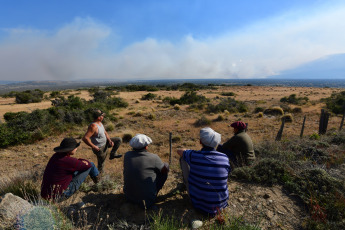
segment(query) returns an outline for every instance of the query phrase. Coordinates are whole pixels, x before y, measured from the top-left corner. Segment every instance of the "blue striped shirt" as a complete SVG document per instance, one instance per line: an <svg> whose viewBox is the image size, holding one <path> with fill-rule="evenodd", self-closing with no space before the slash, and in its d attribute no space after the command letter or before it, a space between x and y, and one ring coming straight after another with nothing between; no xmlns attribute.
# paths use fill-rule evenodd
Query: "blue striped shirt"
<svg viewBox="0 0 345 230"><path fill-rule="evenodd" d="M189 193L193 206L197 209L210 214L217 214L217 209L221 209L227 206L227 201L229 197L227 181L231 169L228 158L224 153L218 152L214 149L209 147L205 147L200 150L202 151L190 150L185 150L183 153L183 159L190 165L190 171L188 180L189 184Z"/></svg>

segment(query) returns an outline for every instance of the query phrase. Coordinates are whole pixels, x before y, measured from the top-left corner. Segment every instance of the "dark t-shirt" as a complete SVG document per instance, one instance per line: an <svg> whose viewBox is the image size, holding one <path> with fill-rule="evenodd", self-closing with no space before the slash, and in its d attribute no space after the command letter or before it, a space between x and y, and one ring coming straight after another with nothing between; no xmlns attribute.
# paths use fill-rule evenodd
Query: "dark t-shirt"
<svg viewBox="0 0 345 230"><path fill-rule="evenodd" d="M147 204L151 204L156 198L157 193L156 188L156 183L157 173L161 172L161 171L164 166L164 164L158 155L150 153L145 150L136 150L127 152L124 157L124 186L123 190L127 198L137 203L142 203L144 199Z"/></svg>
<svg viewBox="0 0 345 230"><path fill-rule="evenodd" d="M66 189L72 180L74 171L84 171L90 168L91 166L90 162L84 159L77 159L66 155L66 153L55 153L51 158L48 163L44 172L42 184L41 189L41 194L42 198L47 199L52 199L50 198L56 199ZM81 160L87 161L88 164L85 163Z"/></svg>

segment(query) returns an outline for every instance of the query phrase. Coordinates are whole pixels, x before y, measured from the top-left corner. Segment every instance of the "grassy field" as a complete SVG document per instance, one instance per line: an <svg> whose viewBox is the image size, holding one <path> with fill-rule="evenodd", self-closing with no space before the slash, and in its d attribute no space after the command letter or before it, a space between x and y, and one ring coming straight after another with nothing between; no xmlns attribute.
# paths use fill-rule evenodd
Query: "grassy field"
<svg viewBox="0 0 345 230"><path fill-rule="evenodd" d="M340 176L344 170L344 148L342 134L337 133L342 117L331 113L328 126L328 134L320 137L318 131L320 112L326 105L320 100L343 90L334 88L238 86L219 86L213 89L198 90L196 94L210 99L210 103L216 105L224 99L231 98L244 103L247 108L245 112L207 112L206 106L180 105L171 105L162 101L166 96L179 98L186 92L182 91L162 91L150 92L157 96L152 100L141 100L148 92L144 91L126 92L118 92L116 96L124 99L128 104L128 108L119 108L111 110L109 115L117 118L112 120L106 119L105 124L111 136L130 136L139 133L144 133L152 138L153 144L149 146L149 151L158 154L166 163L169 159L169 132L173 137L171 170L166 184L161 192L158 205L162 212L154 218L175 217L179 228L185 227L192 219L201 218L192 208L186 193L177 189L182 180L176 152L178 148L200 149L198 138L200 127L208 126L221 133L223 142L232 136L232 130L227 126L232 122L240 120L249 124L248 134L252 137L258 156L257 164L252 168L234 172L229 182L230 199L228 208L224 214L228 227L232 225L236 227L223 229L255 229L255 225L265 229L297 229L301 227L311 229L316 226L326 229L341 226L330 224L334 222L339 223L344 220L343 214L330 220L330 213L325 220L313 212L313 208L319 208L324 214L328 211L324 198L315 194L307 196L308 191L297 178L305 178L306 171L315 168L323 170L335 180L344 180ZM130 206L125 202L122 191L122 175L123 165L122 158L106 162L104 183L98 187L94 187L90 180L85 184L81 191L69 200L64 207L83 200L87 205L81 210L88 214L85 223L79 229L88 229L89 224L101 229L115 229L122 224L144 221L148 214ZM27 174L31 175L26 181L33 181L34 187L39 188L43 171L48 160L53 153L52 149L57 146L65 136L71 136L80 140L87 128L87 123L67 130L61 134L46 137L42 140L24 145L11 146L0 150L0 173L3 179L3 187L17 178ZM39 103L24 104L15 104L13 98L0 98L0 118L4 123L3 115L7 112L32 111L51 107L51 103L48 99ZM281 124L281 115L265 115L264 110L279 105L286 114L292 114L292 122L286 123L281 142L274 141ZM78 150L76 156L96 162L96 158L89 147L82 143ZM288 97L293 94L299 97L309 97L305 103L297 105L280 102L281 98ZM89 101L92 97L87 90L68 90L61 93L66 96L74 95ZM217 219L204 219L204 229L222 229L215 223ZM304 116L307 116L303 139L299 138ZM124 143L118 151L123 154L130 149L129 143ZM338 192L341 200L344 194L341 188L336 187L332 194ZM338 206L341 214L344 203L333 203ZM315 157L322 149L324 158ZM334 137L339 137L340 143L334 143ZM311 203L310 198L314 198L315 203ZM265 174L273 175L265 178ZM77 219L74 215L73 222ZM198 120L200 125L196 125Z"/></svg>

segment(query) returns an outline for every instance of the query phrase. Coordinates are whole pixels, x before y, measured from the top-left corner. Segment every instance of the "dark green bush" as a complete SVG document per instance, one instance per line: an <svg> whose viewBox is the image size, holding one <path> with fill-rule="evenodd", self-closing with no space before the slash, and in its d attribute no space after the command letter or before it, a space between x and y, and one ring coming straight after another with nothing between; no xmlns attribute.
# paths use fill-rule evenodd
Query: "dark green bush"
<svg viewBox="0 0 345 230"><path fill-rule="evenodd" d="M223 112L226 110L231 113L241 112L239 113L247 112L248 110L248 108L244 102L238 101L232 98L223 98L219 104L215 105L212 104L208 104L207 111L209 113L216 113Z"/></svg>
<svg viewBox="0 0 345 230"><path fill-rule="evenodd" d="M324 99L324 100L326 103L327 108L333 112L333 113L338 114L343 114L345 111L345 91L343 91L339 93L334 93L328 98Z"/></svg>
<svg viewBox="0 0 345 230"><path fill-rule="evenodd" d="M306 104L309 100L309 98L307 97L297 97L296 94L292 94L288 97L284 97L280 99L280 102L288 103L293 104L299 105Z"/></svg>
<svg viewBox="0 0 345 230"><path fill-rule="evenodd" d="M254 109L254 113L257 113L262 112L266 109L262 107L257 107Z"/></svg>
<svg viewBox="0 0 345 230"><path fill-rule="evenodd" d="M235 93L231 92L222 92L221 95L224 96L235 96Z"/></svg>
<svg viewBox="0 0 345 230"><path fill-rule="evenodd" d="M198 94L194 91L187 91L179 98L181 99L177 99L173 97L166 97L162 100L165 102L167 102L171 105L180 104L178 105L187 104L191 104L198 103L202 104L203 103L208 102L208 100L205 96L201 95L196 95Z"/></svg>
<svg viewBox="0 0 345 230"><path fill-rule="evenodd" d="M36 90L27 90L23 92L20 92L16 93L16 103L20 104L24 104L33 103L41 102L43 98L44 92L38 89L34 89Z"/></svg>
<svg viewBox="0 0 345 230"><path fill-rule="evenodd" d="M263 114L264 113L266 115L271 115L276 116L283 115L284 113L283 109L281 107L275 106L264 110Z"/></svg>
<svg viewBox="0 0 345 230"><path fill-rule="evenodd" d="M207 126L210 125L212 121L204 116L202 116L202 117L195 121L194 125L197 127Z"/></svg>
<svg viewBox="0 0 345 230"><path fill-rule="evenodd" d="M155 94L150 93L143 95L141 99L142 100L152 100L156 98L158 96Z"/></svg>

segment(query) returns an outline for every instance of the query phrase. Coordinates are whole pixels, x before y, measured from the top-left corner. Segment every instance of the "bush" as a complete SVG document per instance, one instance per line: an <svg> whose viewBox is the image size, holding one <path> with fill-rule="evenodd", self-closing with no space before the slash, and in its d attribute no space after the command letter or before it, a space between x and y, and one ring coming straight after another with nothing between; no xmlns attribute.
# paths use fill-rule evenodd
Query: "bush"
<svg viewBox="0 0 345 230"><path fill-rule="evenodd" d="M235 93L231 92L222 92L221 95L224 96L235 96Z"/></svg>
<svg viewBox="0 0 345 230"><path fill-rule="evenodd" d="M16 103L21 104L36 103L41 102L43 98L44 92L38 89L34 89L36 90L27 90L23 92L20 92L16 93Z"/></svg>
<svg viewBox="0 0 345 230"><path fill-rule="evenodd" d="M293 118L292 114L286 114L282 116L282 120L285 119L285 122L293 122Z"/></svg>
<svg viewBox="0 0 345 230"><path fill-rule="evenodd" d="M156 98L158 96L155 94L150 93L143 95L141 99L142 100L152 100Z"/></svg>
<svg viewBox="0 0 345 230"><path fill-rule="evenodd" d="M236 101L235 99L231 98L223 98L220 103L216 105L210 104L208 105L207 110L208 113L215 113L224 112L226 111L234 113L239 112L241 113L249 111L248 110L248 109L244 102Z"/></svg>
<svg viewBox="0 0 345 230"><path fill-rule="evenodd" d="M215 119L214 120L215 122L224 121L225 119L223 115L217 115L219 116Z"/></svg>
<svg viewBox="0 0 345 230"><path fill-rule="evenodd" d="M265 108L261 107L257 107L254 109L254 113L264 112Z"/></svg>
<svg viewBox="0 0 345 230"><path fill-rule="evenodd" d="M300 107L296 107L292 109L292 113L302 113L302 108Z"/></svg>
<svg viewBox="0 0 345 230"><path fill-rule="evenodd" d="M131 133L125 133L124 135L123 133L122 140L124 143L128 143L133 137L133 134Z"/></svg>
<svg viewBox="0 0 345 230"><path fill-rule="evenodd" d="M179 104L175 104L174 106L174 110L180 110L181 108Z"/></svg>
<svg viewBox="0 0 345 230"><path fill-rule="evenodd" d="M274 115L272 116L283 115L284 113L284 112L282 108L277 106L275 106L264 110L264 114L267 115Z"/></svg>
<svg viewBox="0 0 345 230"><path fill-rule="evenodd" d="M194 124L196 127L207 126L211 124L211 120L210 120L204 116L201 117L201 118L196 121L195 122Z"/></svg>
<svg viewBox="0 0 345 230"><path fill-rule="evenodd" d="M345 111L345 91L343 91L339 93L334 93L328 98L324 99L324 100L326 103L327 108L333 112L333 113L338 114L343 114Z"/></svg>
<svg viewBox="0 0 345 230"><path fill-rule="evenodd" d="M292 94L288 97L284 97L280 99L280 102L288 103L293 104L299 105L306 104L309 100L309 98L307 97L297 97L296 94Z"/></svg>

